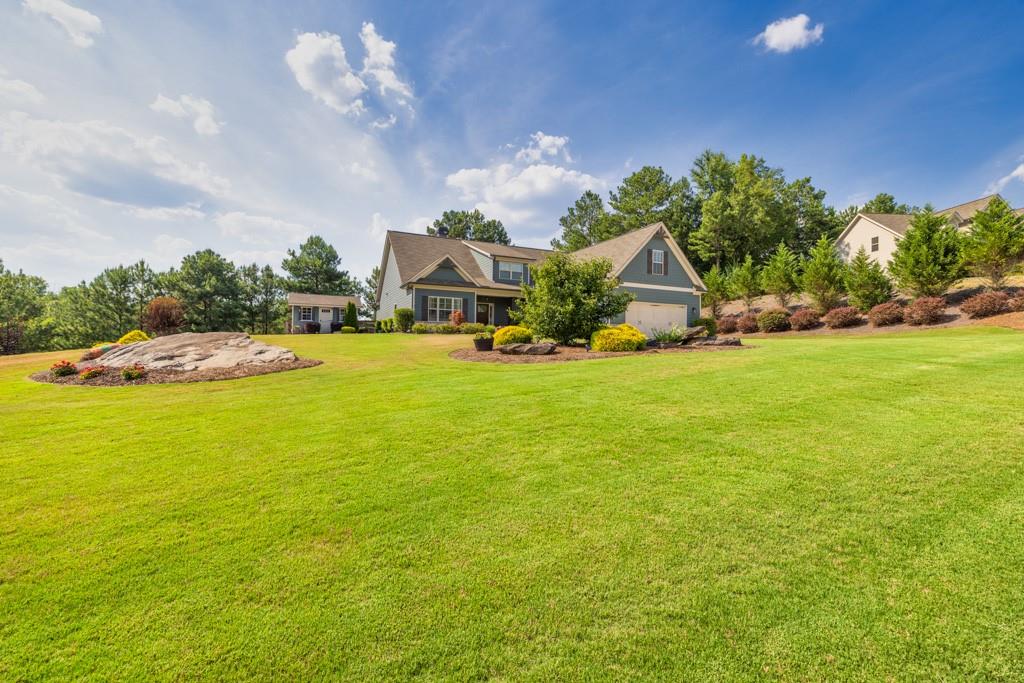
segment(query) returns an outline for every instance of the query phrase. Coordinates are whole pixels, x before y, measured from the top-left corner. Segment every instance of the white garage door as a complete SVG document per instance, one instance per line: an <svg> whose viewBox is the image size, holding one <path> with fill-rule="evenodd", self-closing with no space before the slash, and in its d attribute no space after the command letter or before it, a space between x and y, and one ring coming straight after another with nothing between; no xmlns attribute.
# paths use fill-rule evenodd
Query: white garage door
<svg viewBox="0 0 1024 683"><path fill-rule="evenodd" d="M654 329L670 329L674 324L682 327L686 327L686 306L680 305L658 304L631 302L628 307L626 313L626 322L636 327L649 336Z"/></svg>

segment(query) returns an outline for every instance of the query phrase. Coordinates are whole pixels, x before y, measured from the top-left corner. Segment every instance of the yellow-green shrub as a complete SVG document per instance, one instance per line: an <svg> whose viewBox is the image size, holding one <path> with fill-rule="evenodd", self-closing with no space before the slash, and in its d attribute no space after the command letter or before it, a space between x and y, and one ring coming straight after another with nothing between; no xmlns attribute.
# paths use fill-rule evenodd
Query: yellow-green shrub
<svg viewBox="0 0 1024 683"><path fill-rule="evenodd" d="M625 323L617 326L604 328L595 332L591 338L591 349L595 351L612 352L638 351L644 349L646 345L647 337L635 327Z"/></svg>
<svg viewBox="0 0 1024 683"><path fill-rule="evenodd" d="M533 339L533 334L530 329L520 326L507 326L498 329L494 335L494 345L498 345L519 343L531 343Z"/></svg>
<svg viewBox="0 0 1024 683"><path fill-rule="evenodd" d="M121 337L116 343L122 345L146 341L151 340L142 330L132 330Z"/></svg>

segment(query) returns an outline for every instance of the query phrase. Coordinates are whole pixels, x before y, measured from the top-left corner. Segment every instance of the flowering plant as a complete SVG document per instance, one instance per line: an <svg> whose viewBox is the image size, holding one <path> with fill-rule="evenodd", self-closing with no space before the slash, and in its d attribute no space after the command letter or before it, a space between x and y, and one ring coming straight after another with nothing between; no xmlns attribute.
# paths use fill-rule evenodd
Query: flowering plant
<svg viewBox="0 0 1024 683"><path fill-rule="evenodd" d="M106 369L104 366L92 366L79 373L79 378L82 380L88 380L99 376L105 373Z"/></svg>
<svg viewBox="0 0 1024 683"><path fill-rule="evenodd" d="M50 371L53 376L58 377L70 376L76 373L77 369L75 365L66 360L62 360L51 366Z"/></svg>
<svg viewBox="0 0 1024 683"><path fill-rule="evenodd" d="M122 368L121 373L122 380L131 381L141 379L146 375L146 368L140 364L135 364L135 365Z"/></svg>

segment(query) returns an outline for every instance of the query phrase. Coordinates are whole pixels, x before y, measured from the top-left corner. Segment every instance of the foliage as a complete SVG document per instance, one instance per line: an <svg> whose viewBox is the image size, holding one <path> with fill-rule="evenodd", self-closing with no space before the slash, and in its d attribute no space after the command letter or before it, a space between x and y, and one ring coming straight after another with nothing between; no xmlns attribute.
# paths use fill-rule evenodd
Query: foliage
<svg viewBox="0 0 1024 683"><path fill-rule="evenodd" d="M464 323L459 326L460 333L465 334L475 334L483 332L486 330L486 326L482 323Z"/></svg>
<svg viewBox="0 0 1024 683"><path fill-rule="evenodd" d="M651 338L659 342L677 342L682 341L685 337L685 329L673 324L671 327L662 329L658 328L652 329Z"/></svg>
<svg viewBox="0 0 1024 683"><path fill-rule="evenodd" d="M760 274L762 291L774 296L780 306L784 308L788 306L791 299L800 292L799 278L800 260L784 243L780 243L776 250L772 253Z"/></svg>
<svg viewBox="0 0 1024 683"><path fill-rule="evenodd" d="M168 296L161 296L155 298L148 303L146 310L144 328L159 336L176 333L185 323L185 317L183 307L178 299Z"/></svg>
<svg viewBox="0 0 1024 683"><path fill-rule="evenodd" d="M742 299L748 312L752 310L755 299L762 294L759 270L750 255L747 255L743 263L733 268L728 277L730 293L736 298Z"/></svg>
<svg viewBox="0 0 1024 683"><path fill-rule="evenodd" d="M135 381L141 379L146 376L147 372L144 366L140 364L133 364L135 365L123 367L120 373L122 379L126 381Z"/></svg>
<svg viewBox="0 0 1024 683"><path fill-rule="evenodd" d="M876 327L889 326L902 323L904 318L903 308L899 303L890 301L876 305L868 312L867 316L870 323Z"/></svg>
<svg viewBox="0 0 1024 683"><path fill-rule="evenodd" d="M716 322L717 332L724 334L731 334L737 332L737 325L738 317L730 315L719 318Z"/></svg>
<svg viewBox="0 0 1024 683"><path fill-rule="evenodd" d="M340 329L341 334L352 334L357 333L357 327L344 325Z"/></svg>
<svg viewBox="0 0 1024 683"><path fill-rule="evenodd" d="M835 308L829 311L822 317L822 321L830 328L835 329L852 327L862 323L861 313L856 307L849 306Z"/></svg>
<svg viewBox="0 0 1024 683"><path fill-rule="evenodd" d="M966 263L974 274L986 278L991 288L1001 287L1005 282L1006 276L1024 258L1024 217L1015 213L1005 201L996 195L985 209L974 214L970 232L963 241L963 256Z"/></svg>
<svg viewBox="0 0 1024 683"><path fill-rule="evenodd" d="M894 214L911 214L915 209L905 204L901 204L897 203L893 195L886 193L880 193L860 207L860 212L867 213Z"/></svg>
<svg viewBox="0 0 1024 683"><path fill-rule="evenodd" d="M802 290L808 295L817 311L822 314L837 306L843 294L843 279L845 268L836 251L832 241L823 235L811 250L803 265L800 281Z"/></svg>
<svg viewBox="0 0 1024 683"><path fill-rule="evenodd" d="M531 267L532 283L522 285L522 297L516 319L541 337L550 338L559 343L568 344L577 339L588 338L608 320L624 313L632 296L627 292L617 290L618 280L611 278L612 264L609 259L577 260L564 253L556 252L543 261L539 266Z"/></svg>
<svg viewBox="0 0 1024 683"><path fill-rule="evenodd" d="M187 329L192 332L232 331L239 329L242 321L242 311L239 303L240 293L240 284L235 266L214 251L206 249L184 257L180 269L174 277L174 294L182 303L185 313Z"/></svg>
<svg viewBox="0 0 1024 683"><path fill-rule="evenodd" d="M433 222L427 229L427 234L438 235L441 228L448 228L448 238L474 240L505 245L511 244L510 238L500 220L486 218L482 212L477 209L469 210L454 210L444 211L441 217Z"/></svg>
<svg viewBox="0 0 1024 683"><path fill-rule="evenodd" d="M79 379L84 380L89 380L102 375L106 373L106 366L93 366L85 369L78 374Z"/></svg>
<svg viewBox="0 0 1024 683"><path fill-rule="evenodd" d="M350 301L347 305L342 321L344 326L354 328L358 328L358 314L356 305Z"/></svg>
<svg viewBox="0 0 1024 683"><path fill-rule="evenodd" d="M461 310L453 310L449 316L449 320L450 324L457 327L465 323L465 316Z"/></svg>
<svg viewBox="0 0 1024 683"><path fill-rule="evenodd" d="M432 325L432 329L435 333L444 334L456 334L460 332L458 326L448 323L439 323L441 324Z"/></svg>
<svg viewBox="0 0 1024 683"><path fill-rule="evenodd" d="M246 331L253 335L259 333L266 334L282 331L286 308L284 284L269 265L261 267L254 263L238 268L240 291L240 303Z"/></svg>
<svg viewBox="0 0 1024 683"><path fill-rule="evenodd" d="M564 251L574 251L617 236L621 231L622 221L606 211L601 196L588 189L559 220L562 230L560 237L551 240L552 249Z"/></svg>
<svg viewBox="0 0 1024 683"><path fill-rule="evenodd" d="M1018 294L1008 299L1007 304L1007 310L1013 312L1024 312L1024 295Z"/></svg>
<svg viewBox="0 0 1024 683"><path fill-rule="evenodd" d="M943 217L926 210L915 214L905 235L898 241L889 268L899 287L917 297L928 297L941 295L963 276L964 270L961 245L962 239L956 229Z"/></svg>
<svg viewBox="0 0 1024 683"><path fill-rule="evenodd" d="M789 319L789 323L791 328L798 331L813 329L819 325L821 316L814 310L810 308L804 307L793 312Z"/></svg>
<svg viewBox="0 0 1024 683"><path fill-rule="evenodd" d="M846 268L844 275L844 282L848 295L849 303L863 312L867 312L877 305L890 301L893 295L893 290L891 281L879 263L869 258L865 249L862 246Z"/></svg>
<svg viewBox="0 0 1024 683"><path fill-rule="evenodd" d="M1000 314L1006 311L1010 296L1007 293L999 291L990 291L978 294L969 298L962 303L961 308L961 312L973 319L982 318Z"/></svg>
<svg viewBox="0 0 1024 683"><path fill-rule="evenodd" d="M341 295L353 295L357 293L358 285L350 276L348 272L340 269L341 258L333 246L328 243L320 235L313 235L300 245L298 253L290 248L287 252L287 256L282 262L281 267L289 276L287 286L290 291L314 294Z"/></svg>
<svg viewBox="0 0 1024 683"><path fill-rule="evenodd" d="M693 325L696 327L701 326L705 327L705 329L707 336L716 336L718 328L717 320L712 317L701 317L694 320Z"/></svg>
<svg viewBox="0 0 1024 683"><path fill-rule="evenodd" d="M752 311L736 318L736 329L742 333L753 333L758 331L757 317Z"/></svg>
<svg viewBox="0 0 1024 683"><path fill-rule="evenodd" d="M409 332L413 324L415 316L413 309L409 308L398 308L394 310L394 324L398 331L405 332Z"/></svg>
<svg viewBox="0 0 1024 683"><path fill-rule="evenodd" d="M495 325L494 325L489 324L485 326L485 331L489 332L489 333L493 334L495 333L497 329Z"/></svg>
<svg viewBox="0 0 1024 683"><path fill-rule="evenodd" d="M904 321L908 324L917 326L920 325L932 325L940 322L945 314L946 304L945 299L941 297L920 297L908 305L903 309Z"/></svg>
<svg viewBox="0 0 1024 683"><path fill-rule="evenodd" d="M714 264L702 278L707 291L702 295L702 305L716 318L720 317L724 304L730 300L729 276L718 266Z"/></svg>
<svg viewBox="0 0 1024 683"><path fill-rule="evenodd" d="M493 338L492 333L484 331L474 333L474 340L489 340Z"/></svg>
<svg viewBox="0 0 1024 683"><path fill-rule="evenodd" d="M367 317L376 319L377 311L379 307L379 303L377 300L377 292L379 283L380 271L380 266L374 266L369 276L364 279L359 292L363 306L362 313Z"/></svg>
<svg viewBox="0 0 1024 683"><path fill-rule="evenodd" d="M760 312L757 316L757 327L760 332L770 333L786 331L790 329L790 315L788 311L784 309L771 309Z"/></svg>
<svg viewBox="0 0 1024 683"><path fill-rule="evenodd" d="M24 353L49 348L48 340L51 332L52 322L47 312L49 298L45 279L6 269L0 260L0 354Z"/></svg>
<svg viewBox="0 0 1024 683"><path fill-rule="evenodd" d="M592 335L590 341L591 350L599 352L619 352L644 350L648 338L636 327L625 323L612 327L608 327L595 331Z"/></svg>
<svg viewBox="0 0 1024 683"><path fill-rule="evenodd" d="M498 345L518 343L529 343L533 341L534 333L529 328L513 325L500 328L494 334L494 343Z"/></svg>
<svg viewBox="0 0 1024 683"><path fill-rule="evenodd" d="M663 223L678 243L684 245L688 243L691 234L699 224L699 215L689 183L685 177L675 180L660 167L644 166L624 179L617 189L609 193L609 205L614 211L613 217L619 225L616 235L659 222Z"/></svg>
<svg viewBox="0 0 1024 683"><path fill-rule="evenodd" d="M77 373L77 369L76 365L66 360L61 360L51 366L50 371L54 377L61 377L73 375Z"/></svg>
<svg viewBox="0 0 1024 683"><path fill-rule="evenodd" d="M415 334L425 334L433 332L433 326L421 322L417 322L411 327L411 332Z"/></svg>
<svg viewBox="0 0 1024 683"><path fill-rule="evenodd" d="M122 345L132 344L135 343L149 341L150 337L146 333L141 330L136 329L129 332L120 337L115 344Z"/></svg>

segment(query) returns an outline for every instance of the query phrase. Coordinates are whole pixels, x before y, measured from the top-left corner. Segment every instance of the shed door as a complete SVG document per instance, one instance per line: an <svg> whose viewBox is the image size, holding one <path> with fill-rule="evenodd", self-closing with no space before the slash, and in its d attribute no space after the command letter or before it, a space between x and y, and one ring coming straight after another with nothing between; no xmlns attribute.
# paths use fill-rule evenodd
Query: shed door
<svg viewBox="0 0 1024 683"><path fill-rule="evenodd" d="M656 329L667 329L675 325L682 327L687 326L687 307L683 305L667 304L657 304L637 302L631 302L628 307L626 313L626 322L636 327L649 336Z"/></svg>

